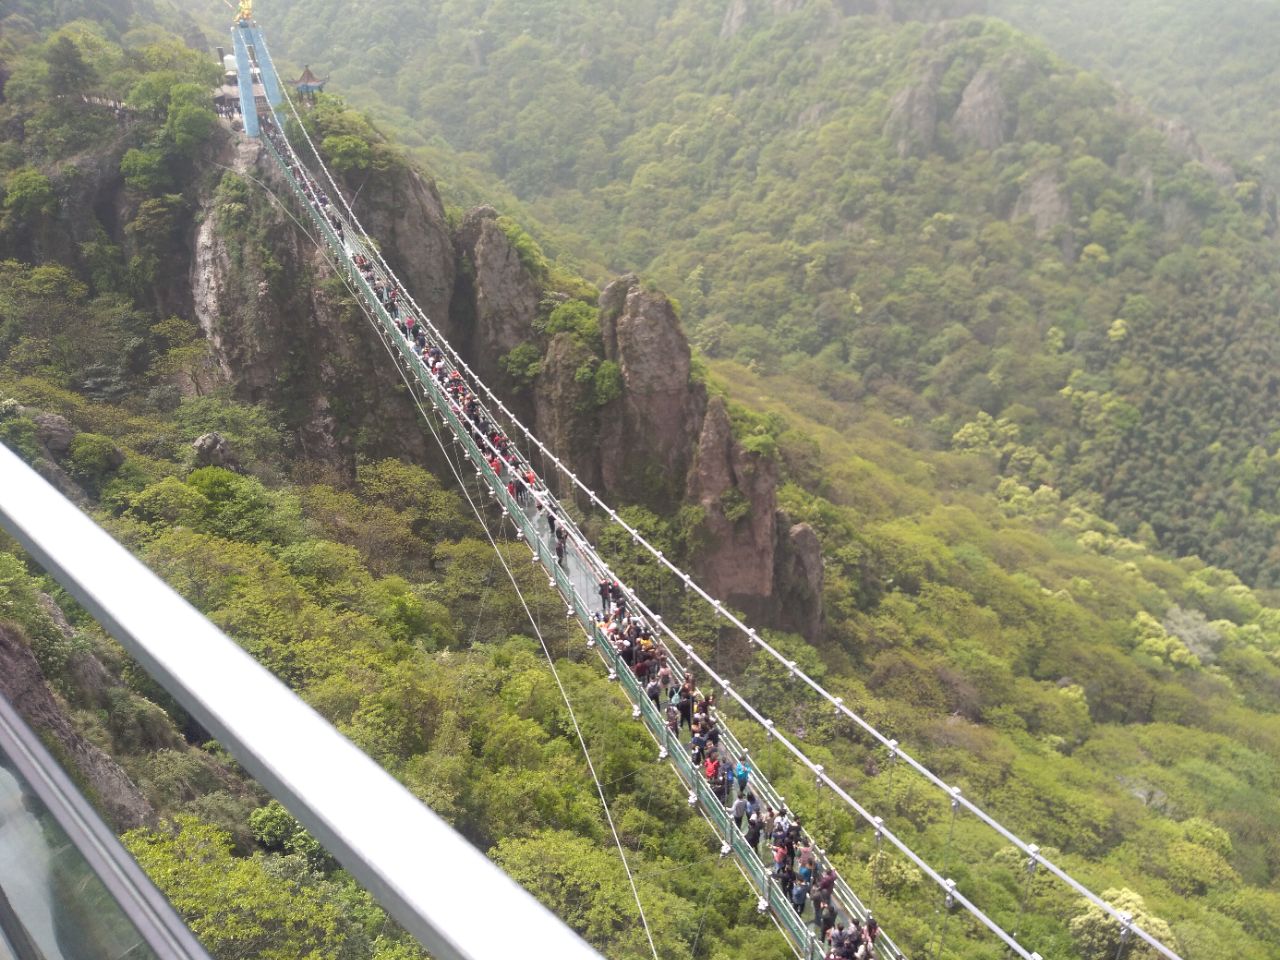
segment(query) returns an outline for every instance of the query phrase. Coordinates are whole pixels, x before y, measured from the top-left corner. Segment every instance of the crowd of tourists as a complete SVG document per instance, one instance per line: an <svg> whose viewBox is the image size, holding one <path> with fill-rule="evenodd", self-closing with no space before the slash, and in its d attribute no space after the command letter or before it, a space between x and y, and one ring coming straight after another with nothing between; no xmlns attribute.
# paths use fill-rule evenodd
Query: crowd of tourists
<svg viewBox="0 0 1280 960"><path fill-rule="evenodd" d="M752 768L746 755L734 757L722 743L714 693L700 693L691 670L678 680L669 651L640 612L629 609L626 593L618 581L603 577L598 584L600 610L594 617L596 628L665 719L670 742L680 744L748 843L800 917L812 909L812 922L830 960L874 960L879 927L873 916L847 923L837 909L834 890L838 875L830 868L821 869L814 846L791 811L762 803L752 785ZM262 128L316 212L327 220L376 299L448 398L452 412L467 430L514 503L544 516L559 565L565 565L570 532L536 474L520 457L514 445L487 416L476 394L427 334L422 318L407 304L398 286L365 256L346 247L343 223L323 190L298 161L270 117L262 117Z"/></svg>
<svg viewBox="0 0 1280 960"><path fill-rule="evenodd" d="M734 758L722 744L714 693L700 693L691 670L678 682L665 646L657 640L645 619L629 611L625 593L618 582L603 577L598 584L601 612L595 616L597 629L643 688L650 701L664 715L670 742L683 743L686 730L689 738L685 747L696 770L700 771L750 847L770 869L771 877L802 918L809 905L820 940L830 947L829 957L844 960L872 960L880 928L871 915L864 925L855 917L849 929L837 910L833 893L837 877L833 869L820 870L812 840L804 833L799 820L784 807L778 809L761 802L752 786L752 767L746 754Z"/></svg>

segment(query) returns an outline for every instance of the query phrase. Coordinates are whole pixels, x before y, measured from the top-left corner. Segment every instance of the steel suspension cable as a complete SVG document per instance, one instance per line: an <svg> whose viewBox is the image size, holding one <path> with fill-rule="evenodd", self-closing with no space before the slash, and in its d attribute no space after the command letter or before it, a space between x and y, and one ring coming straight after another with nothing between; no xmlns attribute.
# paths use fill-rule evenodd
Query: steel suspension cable
<svg viewBox="0 0 1280 960"><path fill-rule="evenodd" d="M550 457L559 472L656 559L682 580L685 586L746 635L750 641L788 668L789 672L878 741L890 749L891 761L900 755L909 766L936 787L954 795L953 788L844 703L843 698L832 694L765 640L713 597L621 517L559 460L505 405L469 367L414 299L411 293L397 281L397 285L455 365L466 373L473 387L478 387L517 429L546 457ZM1183 960L1176 953L1148 934L1096 894L1047 858L1040 858L1046 868L1078 893L1104 910L1170 960ZM292 100L282 88L283 96L321 170L360 236L369 237L324 162ZM971 801L962 797L958 801L979 819L1025 853L1030 853L1033 845L1025 842ZM366 245L390 278L395 276L376 244ZM263 39L263 54L271 69L275 70Z"/></svg>
<svg viewBox="0 0 1280 960"><path fill-rule="evenodd" d="M651 621L694 662L736 702L743 706L747 713L779 739L780 744L833 788L834 792L867 822L875 827L878 844L883 833L940 886L945 886L945 881L918 855L882 826L882 818L874 817L820 770L821 766L815 764L797 747L774 729L773 721L766 719L747 701L731 688L730 682L724 679L687 643L679 637L635 595L630 588L618 580L623 591L635 608L644 612ZM1020 955L1028 960L1032 956L977 907L965 898L959 897L960 901L991 930ZM580 554L613 577L607 565L598 557L573 524L569 522L566 527ZM394 354L383 338L384 346L394 358ZM421 411L416 394L412 394L415 402ZM358 297L359 302L364 305L364 297ZM402 371L400 376L409 384ZM345 271L341 271L345 283Z"/></svg>
<svg viewBox="0 0 1280 960"><path fill-rule="evenodd" d="M662 556L661 551L657 551L635 530L623 521L588 489L551 454L546 449L536 438L513 417L509 413L501 403L494 398L498 405L521 430L535 442L544 455L550 455L560 471L564 473L581 489L589 495L590 499L608 512L613 520L618 523L631 534L634 541L643 545L661 562L683 579L686 583L686 587L690 587L702 595L703 599L711 603L720 615L727 616L741 628L747 631L752 640L766 649L776 658L786 663L793 676L800 676L812 687L826 694L824 690L796 668L794 661L786 661L779 653L766 643L755 636L755 631L749 629L730 613L722 609L722 605L710 597L692 582L690 578ZM730 689L729 683L720 677L718 673L702 660L691 648L677 637L663 624L661 616L656 616L636 598L629 588L624 588L628 596L637 604L637 608L642 609L657 623L658 627L682 649L700 666L730 694L732 699L740 703L748 713L756 720L765 724L767 729L772 729L772 721L767 721L742 698ZM910 858L915 862L940 885L946 883L934 871L890 832L884 829L879 818L873 818L828 778L824 778L833 786L835 792L847 803L851 804L855 810L861 816L876 826L878 842L882 832ZM608 566L598 556L577 530L575 525L571 525L571 537L577 550L589 564L608 571ZM1004 940L1010 943L1011 948L1025 957L1026 953L1020 946L1010 940L1007 934L996 925L968 900L957 894L956 898L972 913ZM896 742L887 740L875 730L846 708L843 708L840 698L834 698L835 705L879 739L887 745L891 745L891 749L896 746ZM816 766L793 744L785 738L780 738L780 742L798 759L812 769ZM430 322L428 318L419 310L420 314L436 335L441 345L445 347L452 356L457 357L456 353ZM462 364L459 357L458 362L467 371L474 383L478 384L486 394L492 398L493 394L484 383ZM305 126L300 124L310 146L317 156L317 160L332 184L332 179L319 156L314 144L306 133ZM376 246L371 243L366 246L385 267L385 262L377 252ZM928 771L904 754L904 758L914 767L928 775ZM335 186L335 192L346 207L345 200ZM395 277L387 266L386 271L389 277ZM935 777L936 785L947 786ZM1098 901L1104 908L1110 910L1110 906ZM555 502L548 491L547 496L548 500ZM359 228L360 233L368 239L368 234L363 234L363 229ZM296 117L296 110L289 101ZM964 803L969 808L972 804ZM1169 954L1175 958L1177 954ZM410 294L409 301L413 302ZM589 563L594 560L594 564Z"/></svg>
<svg viewBox="0 0 1280 960"><path fill-rule="evenodd" d="M436 430L431 418L418 400L411 384L383 336L381 329L369 315L363 299L346 278L345 273L326 253L324 245L289 211L269 187L256 178L247 177L265 190L281 207L317 247L331 267L355 298L358 306L374 328L397 369L416 406L441 450L454 477L476 516L517 595L543 650L570 717L596 788L630 885L652 954L658 960L656 948L635 881L605 795L576 715L537 620L533 615L514 575L492 535L464 480L449 454L448 448ZM219 164L226 169L239 173L232 168Z"/></svg>
<svg viewBox="0 0 1280 960"><path fill-rule="evenodd" d="M269 186L251 175L243 174L263 189L281 208L290 218L317 247L326 261L343 282L349 291L354 295L359 306L370 322L388 354L396 365L402 380L409 389L415 405L428 424L435 436L435 432L432 426L433 422L430 416L418 401L416 396L413 392L412 386L406 378L403 372L399 370L400 365L397 361L397 357L388 344L382 330L372 319L367 317L367 303L362 295L353 289L344 269L333 261L327 254L325 245L317 236L313 235L307 226L292 214ZM772 921L789 945L798 958L802 957L795 944L792 944L789 938L785 936L785 932L778 918L771 915ZM751 887L751 878L741 863L735 857L734 864ZM698 812L713 830L718 833L714 823L706 813L698 807ZM449 457L447 449L440 438L436 435L437 444L441 446L447 461L452 465L452 461ZM229 166L224 168L238 175L243 175ZM458 474L455 469L454 474L457 480ZM535 553L534 562L538 561ZM508 567L508 574L510 577L510 571ZM535 622L535 631L537 626Z"/></svg>
<svg viewBox="0 0 1280 960"><path fill-rule="evenodd" d="M470 381L492 401L510 423L554 463L558 471L633 539L684 582L685 586L746 635L750 642L760 647L816 693L882 744L901 755L903 761L934 786L950 794L952 787L845 704L843 698L832 694L747 625L667 558L635 528L624 520L570 470L520 421L469 367L402 285L402 291L457 367L466 372ZM1040 862L1061 881L1103 910L1170 960L1183 960L1177 953L1149 934L1052 861L1041 856ZM282 93L319 165L357 230L364 236L368 236L329 171L288 94ZM972 801L962 797L959 804L1023 852L1029 854L1034 845L1023 840ZM394 276L380 252L375 247L373 252L388 274Z"/></svg>

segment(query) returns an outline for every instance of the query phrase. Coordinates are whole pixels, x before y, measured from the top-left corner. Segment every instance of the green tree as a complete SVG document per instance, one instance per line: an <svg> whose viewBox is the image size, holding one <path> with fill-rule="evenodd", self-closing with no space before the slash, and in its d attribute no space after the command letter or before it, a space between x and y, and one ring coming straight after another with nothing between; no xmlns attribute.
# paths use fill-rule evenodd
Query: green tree
<svg viewBox="0 0 1280 960"><path fill-rule="evenodd" d="M153 149L145 149L131 148L121 157L120 170L127 184L131 189L150 194L163 192L168 189L172 182L164 155Z"/></svg>
<svg viewBox="0 0 1280 960"><path fill-rule="evenodd" d="M54 40L44 52L44 58L48 66L47 82L51 93L57 96L72 96L86 92L95 80L95 71L85 60L76 44L68 36L62 35Z"/></svg>
<svg viewBox="0 0 1280 960"><path fill-rule="evenodd" d="M501 840L493 852L496 861L514 878L583 935L586 940L611 956L640 958L651 954L644 933L637 920L635 901L616 850L565 831L545 831L525 839ZM686 940L695 924L693 907L641 882L641 893L660 957L687 953L690 945Z"/></svg>
<svg viewBox="0 0 1280 960"><path fill-rule="evenodd" d="M212 107L207 88L197 84L183 83L171 87L164 128L166 136L181 156L192 157L199 147L209 140L217 126L217 119Z"/></svg>
<svg viewBox="0 0 1280 960"><path fill-rule="evenodd" d="M328 158L330 167L336 172L345 173L367 170L371 164L372 152L370 144L360 137L352 135L326 136L321 143L321 151Z"/></svg>
<svg viewBox="0 0 1280 960"><path fill-rule="evenodd" d="M1092 902L1084 901L1085 909L1070 920L1069 925L1071 936L1082 960L1110 960L1116 956L1124 934L1121 924ZM1149 913L1141 896L1126 888L1105 890L1101 898L1118 911L1131 917L1132 921L1161 942L1176 950L1176 942L1167 923ZM1127 955L1134 960L1155 960L1161 955L1145 943L1130 936Z"/></svg>
<svg viewBox="0 0 1280 960"><path fill-rule="evenodd" d="M12 171L6 180L4 197L5 225L19 227L29 224L39 218L56 213L57 203L52 184L48 178L37 169L28 166Z"/></svg>
<svg viewBox="0 0 1280 960"><path fill-rule="evenodd" d="M220 960L255 956L267 960L325 960L342 954L347 935L338 906L325 900L313 886L286 882L269 870L265 859L233 857L231 836L195 817L179 817L167 830L134 830L122 837L126 846L181 914L198 938Z"/></svg>

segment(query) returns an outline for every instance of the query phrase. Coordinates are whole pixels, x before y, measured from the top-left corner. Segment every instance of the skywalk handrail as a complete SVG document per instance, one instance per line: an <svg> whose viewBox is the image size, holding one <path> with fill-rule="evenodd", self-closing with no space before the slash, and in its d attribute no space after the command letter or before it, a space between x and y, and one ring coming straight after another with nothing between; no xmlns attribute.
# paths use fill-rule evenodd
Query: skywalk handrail
<svg viewBox="0 0 1280 960"><path fill-rule="evenodd" d="M188 711L207 728L434 957L450 960L506 960L511 942L493 935L492 918L496 903L508 931L518 931L521 942L559 960L600 960L599 954L139 561L9 450L0 444L0 523ZM476 888L488 891L485 899L474 896Z"/></svg>

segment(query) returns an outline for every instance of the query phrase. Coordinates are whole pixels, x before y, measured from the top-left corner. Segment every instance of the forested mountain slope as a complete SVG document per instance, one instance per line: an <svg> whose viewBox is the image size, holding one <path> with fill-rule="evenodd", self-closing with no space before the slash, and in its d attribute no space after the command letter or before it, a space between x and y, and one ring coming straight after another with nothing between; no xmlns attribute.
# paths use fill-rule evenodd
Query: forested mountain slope
<svg viewBox="0 0 1280 960"><path fill-rule="evenodd" d="M531 95L536 123L500 112L492 136L520 142L503 173L529 195L517 168L589 140L646 158L628 174L622 153L601 160L600 181L528 197L545 215L579 202L596 241L621 268L632 254L684 290L684 319L713 354L709 374L688 356L675 314L663 296L630 279L599 296L495 210L464 214L420 179L365 119L327 98L309 122L420 297L509 395L604 475L609 419L629 390L617 344L621 327L661 332L676 409L698 409L730 466L770 484L767 518L739 486L689 504L677 488L654 500L620 477L629 516L671 556L696 561L709 528L732 545L781 512L820 535L824 618L813 642L775 635L804 667L1029 839L1049 845L1095 890L1135 889L1189 960L1275 956L1280 939L1280 610L1228 570L1164 553L1097 515L1103 498L1065 497L1042 474L1125 461L1136 398L1162 344L1189 429L1217 430L1204 368L1180 334L1209 316L1205 352L1235 324L1258 338L1243 278L1265 299L1266 215L1223 194L1150 132L1100 108L1111 94L1001 27L977 20L934 26L773 14L739 3L662 20L666 45L617 46L676 6L621 8L592 29L605 86L638 63L653 73L651 111L689 110L686 124L644 128L650 145L579 113L577 140L555 126L588 82L566 67L559 106ZM614 957L645 950L548 675L533 657L517 604L453 490L389 454L429 464L427 451L350 303L255 182L271 176L207 111L208 60L158 35L75 24L54 39L9 23L4 115L0 370L4 438L86 501L222 625ZM231 904L254 939L218 942L218 955L406 956L414 954L309 843L74 612L66 633L37 595L50 585L7 561L8 614L87 738L118 758L158 814L201 818L130 839L211 937L221 872L243 883ZM675 592L668 618L866 802L1001 920L1019 930L1047 958L1112 960L1117 947L1073 894L1026 877L1015 852L929 798L778 671L729 642ZM663 953L770 957L785 949L764 927L600 676L569 664L620 822L660 921ZM504 111L581 41L571 5L506 23L502 4L429 8L473 25L479 48L439 79L464 83L438 109ZM752 752L914 956L936 943L937 897L905 861L876 857L874 841L761 741ZM991 117L991 83L1004 92L1003 146L961 146L955 117L977 82L970 112ZM830 104L802 123L768 80L780 72L802 90L863 93L866 104ZM1261 375L1247 357L1217 375L1245 433L1267 417L1264 401L1245 411L1230 378ZM68 99L80 85L120 95L141 110L123 122ZM1207 246L1189 252L1131 295L1179 224ZM487 72L505 29L527 70L502 93ZM945 956L989 957L993 941L954 918ZM607 544L643 590L660 580L624 537ZM213 466L219 447L188 444L217 428L251 476ZM428 50L407 19L375 30L377 41ZM737 87L689 94L680 85L731 68ZM121 681L85 683L84 652L97 652ZM840 308L815 340L797 342L827 297ZM323 22L339 49L363 24ZM520 308L485 312L475 284ZM812 198L843 181L835 212ZM293 35L261 13L276 49ZM352 71L368 93L395 81ZM735 52L730 65L701 55L723 43ZM1123 219L1120 243L1102 230L1107 216ZM1000 187L985 175L1023 167ZM1056 392L1080 363L1071 397Z"/></svg>
<svg viewBox="0 0 1280 960"><path fill-rule="evenodd" d="M1252 176L1262 174L1274 189L1280 175L1280 153L1275 146L1275 133L1280 117L1280 72L1273 53L1280 41L1280 26L1273 6L1263 0L1230 0L1209 4L1186 0L1137 0L1120 4L1075 0L1052 4L1014 0L989 0L985 8L1041 38L1078 64L1114 80L1157 115L1181 121L1213 152Z"/></svg>
<svg viewBox="0 0 1280 960"><path fill-rule="evenodd" d="M1083 73L997 20L975 18L914 21L915 4L880 5L894 15L859 15L859 4L722 2L632 3L598 0L571 3L317 4L300 0L281 13L279 47L296 60L316 61L361 103L387 101L412 118L418 136L437 136L480 158L583 257L650 275L679 299L692 337L706 352L823 383L828 395L913 417L921 436L940 446L986 442L965 427L983 413L1005 422L1001 468L1010 476L1079 497L1132 535L1230 567L1260 586L1277 579L1276 434L1273 205L1255 175L1205 163L1193 144L1165 134L1100 78Z"/></svg>

